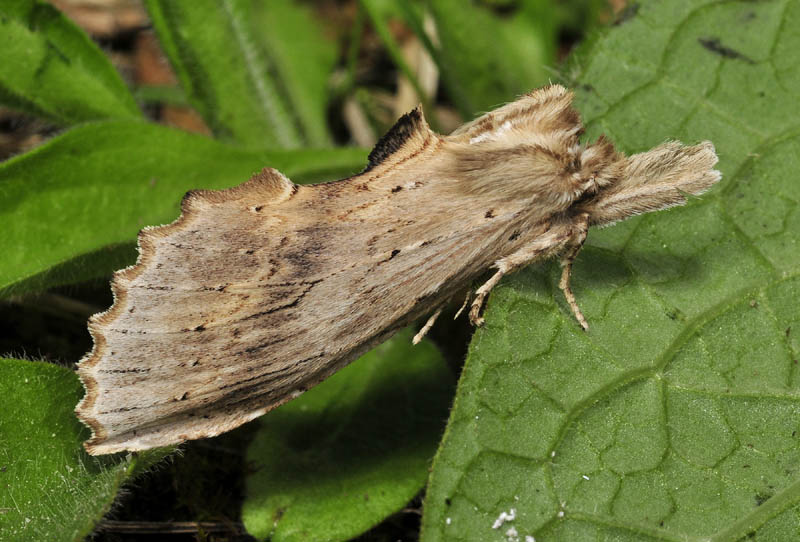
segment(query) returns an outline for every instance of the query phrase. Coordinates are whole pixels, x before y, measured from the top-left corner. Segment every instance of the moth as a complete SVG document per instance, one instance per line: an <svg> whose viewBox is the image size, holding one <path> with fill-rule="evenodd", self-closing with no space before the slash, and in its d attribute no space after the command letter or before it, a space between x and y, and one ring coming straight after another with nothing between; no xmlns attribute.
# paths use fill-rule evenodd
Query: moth
<svg viewBox="0 0 800 542"><path fill-rule="evenodd" d="M403 116L370 153L366 170L352 177L324 184L299 187L274 169L265 169L242 185L222 191L191 191L182 199L182 215L172 224L144 229L139 236L138 263L113 275L114 306L88 321L94 345L77 369L87 392L75 411L93 431L85 446L91 455L143 449L217 435L255 418L296 397L413 321L432 313L421 334L428 330L444 305L491 267L495 273L475 292L468 315L479 326L484 299L503 276L544 258L560 256L563 269L560 286L580 326L588 327L569 286L571 268L591 226L604 226L637 214L685 203L685 193L701 194L720 179L711 142L688 146L673 141L628 158L604 138L586 145L578 141L583 129L570 92L556 84L534 91L443 136L430 131L419 108Z"/></svg>

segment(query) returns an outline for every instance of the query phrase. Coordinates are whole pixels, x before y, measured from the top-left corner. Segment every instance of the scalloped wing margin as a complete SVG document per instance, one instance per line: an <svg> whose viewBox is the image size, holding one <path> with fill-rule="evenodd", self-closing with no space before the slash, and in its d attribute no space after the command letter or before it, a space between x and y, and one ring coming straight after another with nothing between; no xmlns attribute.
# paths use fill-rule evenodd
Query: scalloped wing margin
<svg viewBox="0 0 800 542"><path fill-rule="evenodd" d="M78 375L86 390L86 394L76 407L75 411L79 419L91 429L92 436L84 445L90 453L109 453L131 448L105 449L103 444L110 436L99 418L96 406L100 391L96 376L97 371L101 369L103 360L108 348L104 329L112 326L127 305L128 290L125 285L135 279L148 267L151 256L155 253L154 243L156 239L166 237L189 226L195 215L210 205L257 195L262 199L276 204L286 200L297 190L297 186L281 173L273 168L265 168L246 182L234 187L222 190L193 190L184 195L181 204L181 215L170 224L145 228L138 234L138 247L139 255L135 264L114 273L111 284L114 303L108 310L94 315L89 319L88 328L94 342L92 350L78 363Z"/></svg>

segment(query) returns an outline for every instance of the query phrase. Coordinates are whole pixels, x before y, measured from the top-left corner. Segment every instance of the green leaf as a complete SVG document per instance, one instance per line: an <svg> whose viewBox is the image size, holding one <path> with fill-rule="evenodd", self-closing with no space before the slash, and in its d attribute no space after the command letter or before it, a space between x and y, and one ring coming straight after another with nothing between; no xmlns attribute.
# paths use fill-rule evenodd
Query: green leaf
<svg viewBox="0 0 800 542"><path fill-rule="evenodd" d="M136 99L140 102L150 104L165 104L182 107L187 107L189 104L183 89L177 86L157 86L141 85L136 88L135 93Z"/></svg>
<svg viewBox="0 0 800 542"><path fill-rule="evenodd" d="M18 0L0 5L0 39L3 43L3 59L0 63L0 103L36 115L42 116L60 124L70 124L96 119L137 117L140 113L134 99L122 80L107 58L85 33L49 4L32 0Z"/></svg>
<svg viewBox="0 0 800 542"><path fill-rule="evenodd" d="M688 206L638 217L602 231L592 231L574 270L573 288L591 327L582 333L558 290L558 265L534 266L504 282L489 302L486 327L475 333L444 442L437 455L426 500L422 541L504 540L509 529L540 542L588 540L795 540L800 526L800 380L796 362L800 357L800 182L800 131L797 126L800 4L786 1L716 3L697 0L678 3L641 3L637 14L587 45L573 60L577 100L593 138L605 132L627 152L637 152L672 138L690 142L709 139L715 143L724 177L720 185ZM514 508L516 518L492 529L501 514Z"/></svg>
<svg viewBox="0 0 800 542"><path fill-rule="evenodd" d="M261 418L262 425L246 456L255 467L247 482L247 496L243 506L243 520L249 532L261 540L268 537L274 542L307 540L326 541L349 540L402 508L422 489L427 478L429 465L441 433L452 393L452 376L438 351L429 342L411 346L411 333L403 332L295 400Z"/></svg>
<svg viewBox="0 0 800 542"><path fill-rule="evenodd" d="M332 144L327 125L327 108L330 91L328 83L337 59L335 44L325 37L324 29L307 8L292 0L271 0L258 4L254 12L257 28L262 29L256 34L262 43L266 55L274 66L275 76L286 95L290 109L299 124L304 143L311 146L326 146Z"/></svg>
<svg viewBox="0 0 800 542"><path fill-rule="evenodd" d="M137 232L145 226L166 223L178 217L181 197L187 190L197 188L219 189L239 184L266 165L276 167L297 182L335 177L355 171L365 162L365 151L357 149L257 152L238 149L207 138L144 122L118 121L79 126L35 150L0 165L0 221L3 225L0 250L4 256L0 271L0 296L28 291L104 275L135 261L133 245Z"/></svg>
<svg viewBox="0 0 800 542"><path fill-rule="evenodd" d="M525 0L510 19L504 20L485 7L461 0L431 0L427 4L435 22L440 46L431 46L431 53L436 61L449 94L465 118L472 118L477 113L492 109L547 82L552 73L547 68L553 65L555 58L554 44L557 28L554 15L555 11L551 2L544 0Z"/></svg>
<svg viewBox="0 0 800 542"><path fill-rule="evenodd" d="M78 421L73 411L84 390L73 371L52 364L0 358L0 537L5 542L25 542L33 540L64 541L82 541L109 510L122 484L132 476L163 457L170 449L161 449L126 457L120 455L97 458L89 456L80 445L89 435L89 430Z"/></svg>
<svg viewBox="0 0 800 542"><path fill-rule="evenodd" d="M261 3L251 0L197 1L190 5L162 0L147 0L146 4L163 49L169 58L190 100L218 137L261 148L296 148L304 144L325 145L329 142L325 119L327 100L327 81L333 67L334 49L322 36L321 30L306 10L286 0L278 0Z"/></svg>

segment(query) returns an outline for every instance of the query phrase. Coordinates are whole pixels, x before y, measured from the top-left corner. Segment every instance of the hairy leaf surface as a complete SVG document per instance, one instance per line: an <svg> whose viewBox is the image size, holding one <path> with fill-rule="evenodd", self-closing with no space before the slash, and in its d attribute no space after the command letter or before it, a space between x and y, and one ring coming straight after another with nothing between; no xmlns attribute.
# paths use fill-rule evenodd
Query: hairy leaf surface
<svg viewBox="0 0 800 542"><path fill-rule="evenodd" d="M78 542L83 540L110 508L119 489L126 480L164 456L171 448L158 449L134 456L91 457L82 449L81 442L88 437L89 431L75 418L73 410L84 391L73 371L49 363L0 358L0 519L0 539L6 542L24 542L34 540Z"/></svg>
<svg viewBox="0 0 800 542"><path fill-rule="evenodd" d="M91 40L85 33L50 4L34 0L19 0L12 2L4 2L0 9L0 39L3 44L2 62L0 62L0 103L66 125L84 121L111 118L134 118L139 116L139 110L131 94L105 54Z"/></svg>
<svg viewBox="0 0 800 542"><path fill-rule="evenodd" d="M800 134L794 109L800 89L797 67L799 8L797 2L696 2L642 3L627 21L587 44L573 59L570 73L591 139L603 132L628 152L637 152L672 138L690 143L705 139L715 142L723 175L720 185L688 206L641 217L589 235L589 243L577 261L572 286L591 326L586 334L577 327L557 287L559 271L556 264L528 269L504 283L489 304L486 326L473 339L444 443L437 456L426 501L422 540L507 540L509 533L541 542L587 540L790 540L796 538L800 508L800 384L797 361L800 356L800 183L798 177ZM513 508L515 518L493 528Z"/></svg>
<svg viewBox="0 0 800 542"><path fill-rule="evenodd" d="M190 4L160 0L147 0L146 4L163 49L169 58L189 99L219 138L258 148L296 148L306 145L322 146L330 142L326 124L327 84L334 60L334 50L325 38L319 25L305 9L288 0L276 0L262 3L249 0L197 1Z"/></svg>

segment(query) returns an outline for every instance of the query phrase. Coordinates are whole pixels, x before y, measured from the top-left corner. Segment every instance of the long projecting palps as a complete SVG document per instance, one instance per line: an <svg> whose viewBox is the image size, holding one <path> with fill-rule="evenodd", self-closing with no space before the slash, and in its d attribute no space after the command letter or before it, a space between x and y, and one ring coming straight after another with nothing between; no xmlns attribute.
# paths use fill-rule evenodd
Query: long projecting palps
<svg viewBox="0 0 800 542"><path fill-rule="evenodd" d="M712 169L718 160L713 146L709 141L693 146L684 146L677 142L668 142L649 151L631 156L626 162L626 167L621 181L603 192L591 206L591 225L605 226L640 213L658 210L686 203L685 194L699 195L721 179L720 172Z"/></svg>
<svg viewBox="0 0 800 542"><path fill-rule="evenodd" d="M687 147L675 143L628 159L606 141L586 146L577 141L582 129L569 92L557 85L538 90L444 137L431 132L418 109L404 116L372 151L366 171L341 181L313 186L296 186L274 169L266 169L242 185L228 190L190 192L183 201L181 217L171 225L145 229L139 236L140 257L136 265L114 274L114 306L89 320L95 346L78 367L87 392L76 413L94 431L85 448L92 454L145 449L218 434L236 427L299 395L414 320L438 309L491 266L498 273L478 292L470 315L477 324L482 300L502 275L534 261L560 253L565 255L564 291L580 322L584 324L568 286L569 265L583 243L589 223L604 223L683 202L681 191L698 195L719 179L711 145Z"/></svg>

